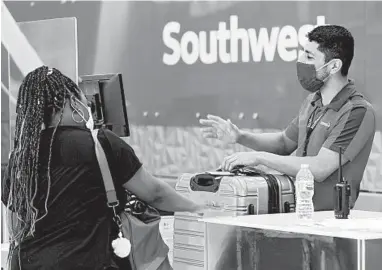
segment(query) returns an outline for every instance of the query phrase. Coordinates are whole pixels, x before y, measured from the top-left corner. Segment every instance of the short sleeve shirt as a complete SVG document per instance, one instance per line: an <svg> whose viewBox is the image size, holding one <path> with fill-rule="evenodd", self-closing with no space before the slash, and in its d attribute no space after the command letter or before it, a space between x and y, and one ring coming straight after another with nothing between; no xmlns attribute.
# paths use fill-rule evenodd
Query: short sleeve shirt
<svg viewBox="0 0 382 270"><path fill-rule="evenodd" d="M299 114L293 119L286 129L285 133L287 137L297 143L297 147L296 156L316 156L322 147L338 152L342 149L343 157L343 174L345 178L351 185L351 206L353 207L359 193L359 188L363 175L371 150L376 127L375 122L375 114L372 106L356 89L353 81L349 80L348 84L334 97L330 104L323 106L320 92L313 93L308 96L301 107ZM337 170L323 182L315 182L315 189L314 202L315 210L330 210L334 208L333 195L333 189L337 179Z"/></svg>
<svg viewBox="0 0 382 270"><path fill-rule="evenodd" d="M84 128L78 127L61 126L57 129L52 146L50 195L48 201L48 212L45 218L36 223L35 235L22 242L20 255L22 270L47 269L53 270L82 269L96 270L101 269L119 269L117 265L127 265L125 269L130 269L127 262L115 257L110 244L117 236L118 231L112 220L112 211L107 206L106 194L101 174L94 151L94 143L90 131ZM98 138L105 151L112 175L118 198L122 206L126 200L123 186L140 169L141 163L130 146L115 134L108 130L100 130ZM44 211L44 204L48 183L46 173L53 128L43 130L40 149L40 158L42 166L39 182L37 197L35 204L42 215ZM2 202L7 205L9 190L9 172L3 180ZM14 258L12 265L17 270Z"/></svg>

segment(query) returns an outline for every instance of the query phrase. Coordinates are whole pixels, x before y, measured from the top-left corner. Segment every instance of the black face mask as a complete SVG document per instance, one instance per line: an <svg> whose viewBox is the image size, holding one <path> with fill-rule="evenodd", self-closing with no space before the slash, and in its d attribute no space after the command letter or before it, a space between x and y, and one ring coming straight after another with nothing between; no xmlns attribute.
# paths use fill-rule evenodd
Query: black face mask
<svg viewBox="0 0 382 270"><path fill-rule="evenodd" d="M312 64L308 64L300 62L297 62L297 76L300 83L302 87L306 90L310 92L315 92L321 89L323 85L324 85L326 80L330 75L330 73L324 80L317 78L317 71L323 68L329 64L329 62L323 65L323 66L316 70L314 65Z"/></svg>

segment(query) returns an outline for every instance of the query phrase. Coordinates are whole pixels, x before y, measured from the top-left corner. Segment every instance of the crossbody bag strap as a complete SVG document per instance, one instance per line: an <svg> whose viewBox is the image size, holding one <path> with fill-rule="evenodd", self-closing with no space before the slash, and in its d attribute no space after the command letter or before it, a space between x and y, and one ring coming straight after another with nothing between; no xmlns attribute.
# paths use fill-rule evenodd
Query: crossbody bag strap
<svg viewBox="0 0 382 270"><path fill-rule="evenodd" d="M109 207L115 207L119 205L119 201L118 201L114 185L106 156L103 148L101 144L98 139L98 133L99 131L100 130L96 129L91 131L95 147L95 151L97 159L100 169L106 192L107 199L107 203Z"/></svg>

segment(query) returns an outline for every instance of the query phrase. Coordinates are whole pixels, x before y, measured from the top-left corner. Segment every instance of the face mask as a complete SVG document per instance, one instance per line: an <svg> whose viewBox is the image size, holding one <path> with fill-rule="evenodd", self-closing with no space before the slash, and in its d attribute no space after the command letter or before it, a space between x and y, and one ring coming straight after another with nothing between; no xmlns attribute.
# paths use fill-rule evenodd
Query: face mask
<svg viewBox="0 0 382 270"><path fill-rule="evenodd" d="M88 106L87 106L79 100L76 100L88 110L88 114L89 116L88 120L85 119L83 115L83 114L77 112L80 116L86 123L86 125L85 123L86 127L90 130L93 130L94 128L94 121L92 115L91 108Z"/></svg>
<svg viewBox="0 0 382 270"><path fill-rule="evenodd" d="M314 65L312 64L308 64L300 62L297 62L297 76L300 83L303 88L310 92L315 92L321 89L327 79L329 78L330 74L324 79L321 79L317 78L317 71L318 71L327 66L330 62L327 63L323 65L323 66L316 70Z"/></svg>

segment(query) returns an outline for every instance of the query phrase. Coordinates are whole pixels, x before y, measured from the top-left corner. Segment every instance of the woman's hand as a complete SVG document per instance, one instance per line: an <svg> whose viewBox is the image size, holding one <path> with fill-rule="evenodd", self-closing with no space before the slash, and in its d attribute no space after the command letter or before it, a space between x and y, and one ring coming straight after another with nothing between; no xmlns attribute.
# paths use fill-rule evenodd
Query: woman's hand
<svg viewBox="0 0 382 270"><path fill-rule="evenodd" d="M199 204L201 203L194 203L194 206L192 211L190 212L198 214L199 216L203 216L205 212L209 210L208 204L207 206L205 203Z"/></svg>

